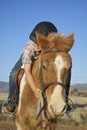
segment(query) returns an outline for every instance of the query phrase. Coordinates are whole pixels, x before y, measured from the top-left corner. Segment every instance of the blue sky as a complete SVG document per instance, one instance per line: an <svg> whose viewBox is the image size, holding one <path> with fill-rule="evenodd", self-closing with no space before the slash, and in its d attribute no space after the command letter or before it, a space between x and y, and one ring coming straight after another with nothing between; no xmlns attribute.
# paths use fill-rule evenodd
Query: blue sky
<svg viewBox="0 0 87 130"><path fill-rule="evenodd" d="M8 82L10 72L14 65L16 63L20 56L22 52L23 46L27 43L29 39L29 35L33 28L36 24L42 21L48 21L53 22L58 29L59 33L63 33L67 35L71 34L73 31L75 35L75 40L74 45L70 53L72 57L73 64L72 69L72 73L71 84L78 83L87 83L87 57L87 0L35 0L0 0L0 81L4 81Z"/></svg>

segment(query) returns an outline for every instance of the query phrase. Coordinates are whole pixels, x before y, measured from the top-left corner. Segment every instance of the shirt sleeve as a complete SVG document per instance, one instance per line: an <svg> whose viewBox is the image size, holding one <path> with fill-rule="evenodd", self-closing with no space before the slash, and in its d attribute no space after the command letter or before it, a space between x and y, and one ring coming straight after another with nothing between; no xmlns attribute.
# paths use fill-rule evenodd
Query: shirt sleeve
<svg viewBox="0 0 87 130"><path fill-rule="evenodd" d="M22 63L25 64L32 64L32 58L34 55L34 47L33 43L30 43L26 44L26 45L23 49Z"/></svg>

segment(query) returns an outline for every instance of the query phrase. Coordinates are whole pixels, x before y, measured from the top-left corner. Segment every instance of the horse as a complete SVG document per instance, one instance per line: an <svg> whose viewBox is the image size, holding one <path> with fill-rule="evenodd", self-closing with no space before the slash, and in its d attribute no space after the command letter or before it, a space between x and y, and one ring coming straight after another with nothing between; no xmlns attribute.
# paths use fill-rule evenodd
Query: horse
<svg viewBox="0 0 87 130"><path fill-rule="evenodd" d="M57 119L64 115L65 112L66 114L67 106L67 100L66 102L67 91L69 91L69 89L71 77L72 59L70 54L69 53L73 45L74 41L74 33L73 33L68 36L67 36L63 34L55 33L51 33L46 37L42 35L38 32L36 32L37 41L41 48L41 52L38 58L38 59L35 60L33 65L32 66L32 72L33 76L36 86L40 88L42 91L40 97L42 98L38 99L36 98L27 81L25 77L25 72L20 82L20 87L19 102L16 114L16 122L17 130L55 130L56 126ZM37 117L36 114L38 109L36 108L40 108ZM41 107L42 104L42 109Z"/></svg>

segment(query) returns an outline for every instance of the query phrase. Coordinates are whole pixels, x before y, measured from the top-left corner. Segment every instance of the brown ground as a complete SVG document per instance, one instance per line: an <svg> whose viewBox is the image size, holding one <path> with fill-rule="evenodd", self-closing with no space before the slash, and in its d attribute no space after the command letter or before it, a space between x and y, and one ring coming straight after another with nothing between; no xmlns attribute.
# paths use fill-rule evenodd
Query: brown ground
<svg viewBox="0 0 87 130"><path fill-rule="evenodd" d="M86 125L87 119L87 97L77 96L70 96L70 97L72 100L74 104L74 111L70 113L65 114L58 122L56 130L87 130L87 123ZM14 121L14 117L13 116L3 115L2 115L0 110L0 130L16 130L16 126ZM0 109L1 109L2 101L6 100L7 96L7 93L0 93Z"/></svg>
<svg viewBox="0 0 87 130"><path fill-rule="evenodd" d="M12 121L1 121L0 124L0 130L16 130L16 127L14 122ZM64 125L65 126L62 125L58 125L56 129L57 130L87 130L87 126L86 128L85 126L81 127L70 126Z"/></svg>

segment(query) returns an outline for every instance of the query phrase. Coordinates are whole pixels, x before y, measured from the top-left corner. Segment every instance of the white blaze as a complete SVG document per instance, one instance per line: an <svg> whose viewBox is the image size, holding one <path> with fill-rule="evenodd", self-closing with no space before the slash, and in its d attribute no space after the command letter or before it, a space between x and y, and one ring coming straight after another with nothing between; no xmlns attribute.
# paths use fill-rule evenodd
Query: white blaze
<svg viewBox="0 0 87 130"><path fill-rule="evenodd" d="M48 109L52 116L54 116L54 114L58 115L56 114L61 113L66 103L65 102L63 98L62 93L63 87L60 85L56 85L52 95L50 99L49 106L48 104ZM63 69L66 65L66 64L63 60L61 56L57 56L55 59L54 63L56 68L57 76L57 80L58 82L62 82L61 80L61 76L60 78L61 74L61 69Z"/></svg>
<svg viewBox="0 0 87 130"><path fill-rule="evenodd" d="M55 59L54 63L56 67L56 71L58 76L57 77L58 82L62 82L60 77L61 73L61 69L63 69L66 65L61 56L57 56Z"/></svg>

